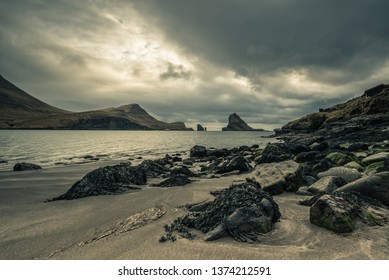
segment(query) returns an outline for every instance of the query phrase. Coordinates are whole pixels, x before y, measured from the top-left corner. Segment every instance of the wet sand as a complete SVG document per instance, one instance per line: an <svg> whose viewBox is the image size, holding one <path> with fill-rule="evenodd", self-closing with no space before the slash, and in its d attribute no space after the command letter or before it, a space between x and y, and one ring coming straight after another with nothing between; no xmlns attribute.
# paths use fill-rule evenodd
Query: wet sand
<svg viewBox="0 0 389 280"><path fill-rule="evenodd" d="M361 224L356 231L350 234L337 234L313 225L309 221L309 207L302 206L297 203L302 197L292 193L286 193L273 197L279 205L282 216L280 221L270 233L260 236L260 243L254 244L241 243L229 238L208 242L203 241L204 235L199 232L194 240L179 239L175 242L159 243L159 239L164 233L163 226L186 212L178 206L214 198L208 192L227 187L234 182L240 182L250 175L241 175L212 179L201 179L187 186L166 188L156 188L145 186L141 190L119 195L91 197L69 201L59 201L44 203L46 199L59 195L67 191L73 183L102 163L75 165L35 171L15 172L0 172L0 259L169 259L294 259L299 260L366 259L389 259L389 225L382 227L369 227ZM163 211L154 216L157 205Z"/></svg>

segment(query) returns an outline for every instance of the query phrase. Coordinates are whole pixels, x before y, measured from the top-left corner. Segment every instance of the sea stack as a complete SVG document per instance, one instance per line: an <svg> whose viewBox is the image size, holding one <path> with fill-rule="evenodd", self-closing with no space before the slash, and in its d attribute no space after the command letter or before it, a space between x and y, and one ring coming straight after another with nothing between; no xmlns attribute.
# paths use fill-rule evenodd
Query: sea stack
<svg viewBox="0 0 389 280"><path fill-rule="evenodd" d="M223 127L222 130L223 131L265 131L262 129L254 129L247 125L247 123L243 120L235 113L234 113L229 116L229 121L227 127Z"/></svg>
<svg viewBox="0 0 389 280"><path fill-rule="evenodd" d="M197 131L206 131L206 128L201 125L202 124L197 124Z"/></svg>

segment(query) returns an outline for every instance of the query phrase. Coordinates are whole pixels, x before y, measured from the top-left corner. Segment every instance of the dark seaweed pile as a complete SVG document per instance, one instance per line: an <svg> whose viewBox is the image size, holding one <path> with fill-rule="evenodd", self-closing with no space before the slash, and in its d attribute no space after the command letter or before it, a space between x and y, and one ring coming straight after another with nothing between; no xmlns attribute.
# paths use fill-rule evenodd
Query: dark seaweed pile
<svg viewBox="0 0 389 280"><path fill-rule="evenodd" d="M281 216L278 206L274 201L270 194L261 190L257 182L249 180L247 182L236 185L232 185L228 188L210 193L215 196L214 201L197 204L188 205L184 206L191 212L186 215L177 219L172 223L165 226L166 234L160 238L161 243L168 240L175 241L176 239L175 233L185 238L192 239L196 236L189 229L194 229L199 230L204 233L207 233L220 225L224 225L226 230L230 236L239 241L243 241L242 236L248 235L252 239L254 238L252 233L243 233L239 231L239 228L233 227L226 224L227 219L232 213L238 209L245 209L245 214L258 215L259 211L263 215L271 216L271 223L278 222ZM270 209L268 202L267 206L263 203L264 199L270 203ZM250 211L254 208L257 211Z"/></svg>

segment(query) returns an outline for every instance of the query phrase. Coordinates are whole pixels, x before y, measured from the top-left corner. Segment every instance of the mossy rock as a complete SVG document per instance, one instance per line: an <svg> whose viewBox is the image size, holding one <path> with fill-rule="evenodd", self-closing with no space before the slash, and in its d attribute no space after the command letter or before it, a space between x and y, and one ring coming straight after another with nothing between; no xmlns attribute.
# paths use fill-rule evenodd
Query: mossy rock
<svg viewBox="0 0 389 280"><path fill-rule="evenodd" d="M332 152L325 157L330 160L339 166L342 166L349 162L350 162L354 160L349 156L343 153L337 152Z"/></svg>
<svg viewBox="0 0 389 280"><path fill-rule="evenodd" d="M362 160L362 164L367 165L377 162L386 161L384 160L389 160L389 152L381 152L379 153L373 154L367 157Z"/></svg>
<svg viewBox="0 0 389 280"><path fill-rule="evenodd" d="M351 161L344 165L344 167L346 167L354 169L360 172L363 172L364 171L364 167L357 162L355 161Z"/></svg>
<svg viewBox="0 0 389 280"><path fill-rule="evenodd" d="M376 162L372 163L366 167L365 172L366 174L371 175L378 173L380 169L385 167L385 161L378 161L380 162Z"/></svg>
<svg viewBox="0 0 389 280"><path fill-rule="evenodd" d="M325 195L320 198L314 203L310 209L310 222L319 226L333 231L337 233L346 233L351 232L357 227L357 222L351 211L347 209L349 205L342 199Z"/></svg>

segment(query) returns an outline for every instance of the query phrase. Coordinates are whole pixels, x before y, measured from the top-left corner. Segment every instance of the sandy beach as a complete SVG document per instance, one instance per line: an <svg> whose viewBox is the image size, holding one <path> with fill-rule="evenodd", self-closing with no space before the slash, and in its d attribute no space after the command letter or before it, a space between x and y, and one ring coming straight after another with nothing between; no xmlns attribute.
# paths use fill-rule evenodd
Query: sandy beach
<svg viewBox="0 0 389 280"><path fill-rule="evenodd" d="M178 259L322 259L326 260L339 259L389 259L389 225L372 227L360 224L357 230L350 234L337 234L309 223L309 207L297 204L303 197L293 193L284 193L274 197L280 208L282 216L272 232L259 237L260 243L250 244L238 242L229 237L205 243L203 234L199 232L194 240L180 238L175 242L159 243L159 239L164 233L163 226L187 212L179 206L211 199L210 191L225 188L235 182L242 182L249 174L237 175L213 179L200 179L189 185L181 187L160 188L145 186L140 190L118 195L109 195L46 203L44 201L67 191L73 183L102 163L60 167L35 171L15 172L0 172L0 259ZM129 217L135 228L124 232L106 234L108 230ZM144 212L159 205L164 213L161 217L144 222Z"/></svg>

